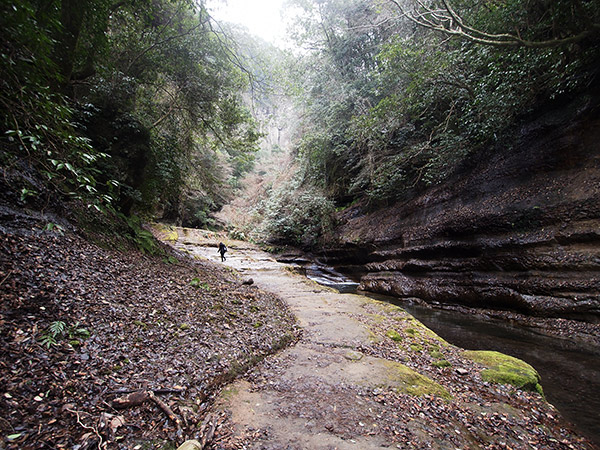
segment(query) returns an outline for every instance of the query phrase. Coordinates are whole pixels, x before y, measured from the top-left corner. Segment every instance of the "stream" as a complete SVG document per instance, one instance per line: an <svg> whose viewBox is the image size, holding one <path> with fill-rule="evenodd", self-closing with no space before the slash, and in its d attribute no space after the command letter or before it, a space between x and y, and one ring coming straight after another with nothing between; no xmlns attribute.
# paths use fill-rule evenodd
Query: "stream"
<svg viewBox="0 0 600 450"><path fill-rule="evenodd" d="M521 359L532 365L539 373L547 400L558 409L566 420L574 424L581 433L600 446L600 354L573 341L544 335L527 328L494 319L487 319L482 316L469 315L456 311L420 306L397 298L364 292L358 292L364 295L400 306L451 344L470 350L495 350ZM337 289L341 292L354 292L359 285L331 268L313 264L303 266L307 277L321 284Z"/></svg>

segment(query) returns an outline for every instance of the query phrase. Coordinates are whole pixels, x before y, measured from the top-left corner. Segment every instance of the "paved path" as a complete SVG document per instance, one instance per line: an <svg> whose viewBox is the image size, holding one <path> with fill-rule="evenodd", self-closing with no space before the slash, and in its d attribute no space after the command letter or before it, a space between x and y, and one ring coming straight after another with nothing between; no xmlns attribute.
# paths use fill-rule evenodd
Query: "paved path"
<svg viewBox="0 0 600 450"><path fill-rule="evenodd" d="M356 398L356 392L400 385L402 381L394 379L394 369L387 360L364 355L358 349L370 345L374 337L368 328L353 317L366 313L363 306L371 301L361 295L341 294L331 289L323 287L295 272L292 266L281 264L262 251L247 246L243 248L230 248L224 264L241 272L245 278L252 278L259 288L277 295L286 301L297 318L303 333L301 341L277 355L277 382L270 380L259 388L243 379L230 386L221 401L221 406L230 410L238 433L242 436L252 430L265 430L251 448L295 449L369 449L390 447L388 439L376 435L347 437L346 433L340 433L340 428L374 426L375 416L365 423L379 405L366 399ZM192 253L220 263L220 258L214 247L182 246ZM312 418L317 411L330 417L330 423L318 423ZM334 420L338 415L344 424L335 424Z"/></svg>

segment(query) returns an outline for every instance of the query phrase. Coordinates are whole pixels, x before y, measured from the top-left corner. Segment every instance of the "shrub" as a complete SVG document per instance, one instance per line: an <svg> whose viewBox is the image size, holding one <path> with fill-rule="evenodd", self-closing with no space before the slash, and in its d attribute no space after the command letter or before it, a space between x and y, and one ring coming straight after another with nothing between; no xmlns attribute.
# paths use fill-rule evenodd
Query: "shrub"
<svg viewBox="0 0 600 450"><path fill-rule="evenodd" d="M327 199L323 193L316 187L300 187L295 180L279 189L267 203L264 226L269 242L293 245L310 248L316 246L324 235L330 232L333 226L333 216L335 209L333 202Z"/></svg>

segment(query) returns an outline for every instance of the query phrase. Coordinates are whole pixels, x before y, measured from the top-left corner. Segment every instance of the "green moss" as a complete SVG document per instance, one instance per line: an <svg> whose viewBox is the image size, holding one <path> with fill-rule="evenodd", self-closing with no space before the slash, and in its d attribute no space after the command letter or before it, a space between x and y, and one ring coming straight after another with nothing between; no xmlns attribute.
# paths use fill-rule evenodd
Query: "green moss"
<svg viewBox="0 0 600 450"><path fill-rule="evenodd" d="M406 314L406 311L402 308L396 305L394 305L390 303L385 302L381 302L380 305L382 310L387 313L390 314L395 313Z"/></svg>
<svg viewBox="0 0 600 450"><path fill-rule="evenodd" d="M442 386L425 376L400 363L390 361L386 361L386 365L388 369L388 378L394 383L397 390L403 393L416 396L433 395L449 400L452 398L448 391Z"/></svg>
<svg viewBox="0 0 600 450"><path fill-rule="evenodd" d="M370 342L374 344L378 343L382 341L382 338L371 330L368 330L369 337L368 338Z"/></svg>
<svg viewBox="0 0 600 450"><path fill-rule="evenodd" d="M177 230L171 226L157 223L158 224L153 224L153 227L156 232L158 232L159 238L164 241L178 241L179 237Z"/></svg>
<svg viewBox="0 0 600 450"><path fill-rule="evenodd" d="M441 368L446 367L450 367L452 364L446 360L444 359L440 360L438 360L433 362L432 365L435 367Z"/></svg>
<svg viewBox="0 0 600 450"><path fill-rule="evenodd" d="M440 347L436 344L428 346L428 351L431 357L436 361L432 362L432 366L440 368L446 367L450 367L452 364L446 360L444 354L440 351Z"/></svg>
<svg viewBox="0 0 600 450"><path fill-rule="evenodd" d="M413 336L417 334L417 331L415 329L411 328L408 328L404 331L408 334L413 335Z"/></svg>
<svg viewBox="0 0 600 450"><path fill-rule="evenodd" d="M374 321L374 322L379 324L383 323L386 319L384 316L376 314L369 314L368 317Z"/></svg>
<svg viewBox="0 0 600 450"><path fill-rule="evenodd" d="M386 336L393 340L397 342L399 342L403 340L403 337L396 331L392 329L390 329L386 332Z"/></svg>
<svg viewBox="0 0 600 450"><path fill-rule="evenodd" d="M508 355L493 351L466 351L462 354L467 358L488 367L481 371L481 378L486 381L502 384L510 384L520 389L538 392L543 396L543 391L539 382L540 377L536 370L530 365L523 361Z"/></svg>
<svg viewBox="0 0 600 450"><path fill-rule="evenodd" d="M430 348L429 353L433 358L438 359L444 359L444 355L437 349L431 349Z"/></svg>
<svg viewBox="0 0 600 450"><path fill-rule="evenodd" d="M419 352L423 350L423 347L421 345L412 343L414 344L410 344L411 351L412 350L416 352Z"/></svg>

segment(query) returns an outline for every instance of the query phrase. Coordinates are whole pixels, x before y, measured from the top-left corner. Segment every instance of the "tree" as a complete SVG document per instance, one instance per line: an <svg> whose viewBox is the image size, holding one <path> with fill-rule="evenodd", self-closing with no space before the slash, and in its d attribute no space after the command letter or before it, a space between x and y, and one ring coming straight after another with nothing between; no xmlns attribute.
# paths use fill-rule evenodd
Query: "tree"
<svg viewBox="0 0 600 450"><path fill-rule="evenodd" d="M118 207L125 212L139 210L151 213L164 204L174 220L186 210L180 203L197 195L206 197L195 204L217 208L231 191L228 176L239 177L251 167L259 136L255 124L242 99L247 80L227 42L215 33L201 1L194 3L187 0L99 0L71 1L15 0L3 5L2 102L9 112L4 123L11 146L11 158L18 159L21 151L27 151L31 162L62 191L61 182L93 195L101 203L108 200L109 191L120 183ZM185 213L192 217L198 211ZM219 171L217 160L224 168Z"/></svg>
<svg viewBox="0 0 600 450"><path fill-rule="evenodd" d="M544 21L544 16L553 18L554 25L558 25L551 38L543 39L528 38L523 36L524 29L517 29L515 34L489 32L473 26L469 25L467 20L454 9L449 0L442 0L428 4L419 0L415 1L412 11L406 11L398 0L388 0L400 10L403 16L409 19L418 25L447 35L461 37L476 43L503 47L514 46L519 46L531 48L549 48L575 44L586 39L596 37L600 32L600 24L597 5L590 1L576 0L572 2L562 1L551 2L549 10L540 15L539 20ZM484 3L484 7L492 9L503 8L515 10L515 2L492 2ZM545 10L546 6L534 1L527 1L528 6L535 5L531 10L536 9L536 2Z"/></svg>
<svg viewBox="0 0 600 450"><path fill-rule="evenodd" d="M308 181L322 187L339 205L362 198L375 208L431 185L443 182L478 152L496 146L510 135L510 130L522 117L544 104L583 93L595 79L600 55L596 30L600 13L597 2L575 1L507 0L482 2L471 0L416 2L410 18L402 2L389 0L355 1L344 5L333 0L301 2L307 12L301 23L306 35L319 36L320 40L311 39L310 44L317 51L305 58L306 132L297 149ZM483 45L475 39L448 39L459 34L496 39L495 45ZM495 37L509 35L503 30L513 30L517 39L505 44ZM425 20L453 33L435 33ZM399 7L407 15L398 15Z"/></svg>

